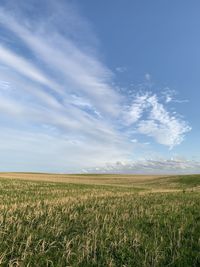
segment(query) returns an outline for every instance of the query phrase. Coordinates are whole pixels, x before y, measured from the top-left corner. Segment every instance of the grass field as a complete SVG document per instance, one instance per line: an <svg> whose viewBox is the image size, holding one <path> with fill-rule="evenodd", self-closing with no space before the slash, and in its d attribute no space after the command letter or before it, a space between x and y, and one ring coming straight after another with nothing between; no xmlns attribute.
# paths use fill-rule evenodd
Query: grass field
<svg viewBox="0 0 200 267"><path fill-rule="evenodd" d="M147 267L168 266L181 267L200 266L200 175L182 176L163 176L99 175L67 175L12 173L0 173L0 266L28 266L32 267L54 266L58 267L67 266L89 266Z"/></svg>

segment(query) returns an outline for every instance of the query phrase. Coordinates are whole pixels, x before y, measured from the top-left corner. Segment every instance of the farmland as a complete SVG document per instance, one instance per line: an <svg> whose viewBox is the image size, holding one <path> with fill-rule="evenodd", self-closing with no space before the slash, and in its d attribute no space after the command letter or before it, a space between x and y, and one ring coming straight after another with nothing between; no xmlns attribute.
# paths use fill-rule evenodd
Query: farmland
<svg viewBox="0 0 200 267"><path fill-rule="evenodd" d="M54 266L58 267L67 266L84 266L151 267L175 266L179 267L200 266L200 175L180 176L98 175L67 175L12 173L0 173L0 266Z"/></svg>

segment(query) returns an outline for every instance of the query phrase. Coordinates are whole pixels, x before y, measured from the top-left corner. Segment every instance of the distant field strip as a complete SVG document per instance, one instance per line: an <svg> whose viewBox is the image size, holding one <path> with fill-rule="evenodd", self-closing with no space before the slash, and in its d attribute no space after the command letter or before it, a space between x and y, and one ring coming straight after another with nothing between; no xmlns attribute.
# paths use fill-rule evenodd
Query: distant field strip
<svg viewBox="0 0 200 267"><path fill-rule="evenodd" d="M78 267L103 266L116 267L162 267L166 266L181 267L200 266L200 175L159 177L155 176L135 176L93 175L89 176L83 175L72 175L0 173L0 188L0 266L21 266L38 267L49 266L64 267L69 266Z"/></svg>
<svg viewBox="0 0 200 267"><path fill-rule="evenodd" d="M54 174L32 173L0 173L0 177L4 178L15 179L33 180L38 181L60 182L68 183L95 184L105 184L130 185L133 183L138 183L150 181L155 181L155 179L158 179L167 175L116 175L110 174L100 175L92 174L88 175L82 174Z"/></svg>

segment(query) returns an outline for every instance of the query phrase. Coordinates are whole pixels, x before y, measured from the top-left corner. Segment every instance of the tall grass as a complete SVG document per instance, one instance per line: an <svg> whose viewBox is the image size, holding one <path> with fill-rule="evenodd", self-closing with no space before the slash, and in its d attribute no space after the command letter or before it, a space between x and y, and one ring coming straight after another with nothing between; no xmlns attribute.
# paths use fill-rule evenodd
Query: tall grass
<svg viewBox="0 0 200 267"><path fill-rule="evenodd" d="M58 267L71 266L87 266L148 267L154 267L172 266L181 267L200 266L200 193L194 192L149 193L141 194L140 189L122 187L41 182L0 179L0 266L54 266Z"/></svg>

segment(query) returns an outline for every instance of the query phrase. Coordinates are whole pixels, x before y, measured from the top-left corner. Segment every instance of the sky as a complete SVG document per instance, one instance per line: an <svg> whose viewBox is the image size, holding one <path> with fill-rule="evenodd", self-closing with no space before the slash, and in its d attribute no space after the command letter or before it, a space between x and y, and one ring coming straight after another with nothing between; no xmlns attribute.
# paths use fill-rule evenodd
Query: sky
<svg viewBox="0 0 200 267"><path fill-rule="evenodd" d="M163 0L112 0L108 1L80 0L0 0L0 171L17 171L71 173L103 172L130 173L200 173L200 126L199 122L200 112L199 104L200 94L200 33L200 5L200 1Z"/></svg>

